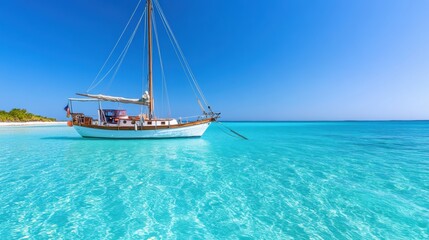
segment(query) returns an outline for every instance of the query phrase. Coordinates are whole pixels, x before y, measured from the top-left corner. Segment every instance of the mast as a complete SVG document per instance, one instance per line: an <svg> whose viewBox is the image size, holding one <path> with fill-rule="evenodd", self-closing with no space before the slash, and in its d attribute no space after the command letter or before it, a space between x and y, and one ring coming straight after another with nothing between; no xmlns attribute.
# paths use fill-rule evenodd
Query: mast
<svg viewBox="0 0 429 240"><path fill-rule="evenodd" d="M152 61L152 26L151 22L152 10L152 2L151 0L147 0L147 6L148 12L147 16L148 16L147 22L148 26L147 25L148 31L148 82L149 80L148 87L150 100L148 108L149 108L149 119L153 118L154 105L153 96L153 90Z"/></svg>

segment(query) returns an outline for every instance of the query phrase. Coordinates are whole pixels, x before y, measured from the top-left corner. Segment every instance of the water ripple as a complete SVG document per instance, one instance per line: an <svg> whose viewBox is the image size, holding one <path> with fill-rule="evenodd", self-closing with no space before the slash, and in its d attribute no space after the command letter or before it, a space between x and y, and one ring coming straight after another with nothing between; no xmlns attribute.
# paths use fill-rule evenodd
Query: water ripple
<svg viewBox="0 0 429 240"><path fill-rule="evenodd" d="M203 138L146 141L96 140L81 139L72 129L64 127L18 128L2 128L0 133L0 236L4 239L30 238L69 239L247 239L429 239L429 124L425 122L356 122L326 123L227 123L252 140L243 141L225 136L216 127L211 127Z"/></svg>

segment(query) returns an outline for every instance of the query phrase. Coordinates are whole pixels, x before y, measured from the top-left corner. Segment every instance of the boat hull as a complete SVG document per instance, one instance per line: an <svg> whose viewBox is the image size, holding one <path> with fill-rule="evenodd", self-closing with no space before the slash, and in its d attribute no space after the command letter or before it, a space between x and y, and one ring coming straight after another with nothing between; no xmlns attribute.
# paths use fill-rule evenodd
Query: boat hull
<svg viewBox="0 0 429 240"><path fill-rule="evenodd" d="M145 129L141 130L119 129L113 129L93 128L91 127L74 125L75 130L83 137L92 138L102 138L125 139L149 139L172 138L201 137L204 133L210 124L210 122L206 122L200 124L188 126L184 126L173 128L166 128L149 130Z"/></svg>

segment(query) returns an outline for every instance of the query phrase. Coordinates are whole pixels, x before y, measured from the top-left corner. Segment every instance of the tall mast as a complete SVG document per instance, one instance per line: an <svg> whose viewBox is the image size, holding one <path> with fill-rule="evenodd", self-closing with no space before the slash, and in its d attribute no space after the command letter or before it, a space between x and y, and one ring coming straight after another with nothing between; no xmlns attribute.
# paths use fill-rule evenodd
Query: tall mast
<svg viewBox="0 0 429 240"><path fill-rule="evenodd" d="M147 18L148 27L147 25L148 31L148 78L149 84L148 82L150 100L149 105L149 119L151 119L154 117L153 114L154 108L153 91L152 62L152 26L151 22L152 10L152 2L151 0L147 0L147 4L148 14L147 13L148 19Z"/></svg>

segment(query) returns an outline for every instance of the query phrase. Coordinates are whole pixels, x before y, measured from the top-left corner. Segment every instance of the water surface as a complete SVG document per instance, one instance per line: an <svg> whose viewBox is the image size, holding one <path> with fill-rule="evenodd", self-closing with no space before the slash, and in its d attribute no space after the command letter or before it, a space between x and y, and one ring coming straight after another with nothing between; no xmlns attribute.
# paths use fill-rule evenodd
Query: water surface
<svg viewBox="0 0 429 240"><path fill-rule="evenodd" d="M429 122L291 122L251 123L224 123L251 139L247 142L228 135L216 125L212 125L202 138L162 140L105 140L83 139L69 127L0 127L0 239L32 238L37 239L149 239L290 239L294 238L337 239L429 239Z"/></svg>

